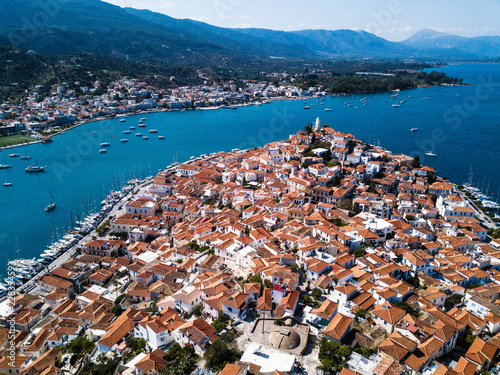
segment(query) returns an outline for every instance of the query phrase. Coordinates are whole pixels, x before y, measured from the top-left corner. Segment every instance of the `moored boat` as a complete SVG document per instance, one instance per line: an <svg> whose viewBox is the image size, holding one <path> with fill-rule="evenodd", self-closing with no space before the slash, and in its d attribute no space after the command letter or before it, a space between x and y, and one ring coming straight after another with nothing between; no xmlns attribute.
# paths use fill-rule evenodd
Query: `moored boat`
<svg viewBox="0 0 500 375"><path fill-rule="evenodd" d="M29 173L42 172L45 170L45 166L39 166L37 161L35 157L35 165L29 166L25 168L25 171Z"/></svg>

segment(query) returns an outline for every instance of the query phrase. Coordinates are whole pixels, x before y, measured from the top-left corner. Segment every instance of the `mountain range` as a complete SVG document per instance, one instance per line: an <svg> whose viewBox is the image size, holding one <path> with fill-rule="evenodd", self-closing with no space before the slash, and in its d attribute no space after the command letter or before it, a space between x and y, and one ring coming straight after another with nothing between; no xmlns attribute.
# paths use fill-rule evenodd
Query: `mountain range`
<svg viewBox="0 0 500 375"><path fill-rule="evenodd" d="M223 28L187 19L176 19L163 14L130 8L121 8L99 0L66 0L62 2L41 2L37 0L8 0L0 3L0 44L47 53L60 54L83 51L140 61L155 60L178 65L242 66L271 58L280 58L300 60L316 59L371 58L479 59L500 57L500 36L467 38L423 29L402 42L393 42L364 31L342 30L306 30L285 32L266 29L237 29Z"/></svg>

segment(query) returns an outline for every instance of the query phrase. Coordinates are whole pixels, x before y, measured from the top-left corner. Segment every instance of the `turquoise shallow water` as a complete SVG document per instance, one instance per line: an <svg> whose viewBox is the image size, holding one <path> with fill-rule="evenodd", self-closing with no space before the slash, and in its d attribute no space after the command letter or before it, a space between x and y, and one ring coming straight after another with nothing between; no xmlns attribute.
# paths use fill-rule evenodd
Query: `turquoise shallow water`
<svg viewBox="0 0 500 375"><path fill-rule="evenodd" d="M401 92L397 101L407 99L399 108L392 108L393 101L390 94L356 95L342 98L328 97L324 106L315 100L306 100L312 107L308 110L303 109L304 101L284 101L232 110L171 112L131 116L123 124L116 119L85 124L56 137L50 145L36 144L25 148L27 153L47 167L45 173L27 174L23 168L33 162L6 157L13 168L0 171L0 183L11 182L13 187L0 187L1 214L0 219L0 267L15 256L15 240L17 239L21 257L36 257L43 251L55 233L61 235L69 226L71 211L74 217L92 207L100 208L100 202L108 192L130 178L147 176L168 165L175 159L182 161L205 153L257 146L279 139L285 139L319 117L337 130L352 133L362 140L379 144L394 152L420 156L422 162L435 168L439 174L459 183L468 181L471 164L478 186L490 187L490 191L496 197L500 184L500 64L463 64L447 66L439 69L451 75L461 77L475 86L451 87L435 87ZM58 205L55 210L47 213L43 209L50 201L51 190ZM106 154L99 154L100 142L111 142ZM136 127L141 116L146 118L147 128ZM14 152L24 155L24 148L2 151L7 155ZM437 153L437 158L425 157L425 150ZM150 136L148 141L134 135L138 132ZM131 126L136 126L129 136L122 133ZM149 129L158 129L158 134L148 134ZM129 143L120 143L121 138L129 138ZM368 101L365 107L360 100L365 97ZM420 128L418 132L409 132L414 127ZM158 135L164 135L166 140L158 140ZM331 112L324 112L325 107L332 108ZM354 103L349 108L345 102Z"/></svg>

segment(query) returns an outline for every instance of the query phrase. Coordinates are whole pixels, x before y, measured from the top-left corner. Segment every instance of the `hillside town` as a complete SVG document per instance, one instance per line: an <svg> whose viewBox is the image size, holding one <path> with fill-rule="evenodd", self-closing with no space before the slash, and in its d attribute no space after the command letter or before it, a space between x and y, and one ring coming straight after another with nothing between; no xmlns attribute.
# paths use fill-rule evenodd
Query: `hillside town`
<svg viewBox="0 0 500 375"><path fill-rule="evenodd" d="M260 104L273 98L284 98L305 97L316 94L326 95L317 86L304 91L297 87L290 85L277 86L267 81L244 80L236 82L231 80L224 83L208 83L204 85L179 87L174 84L176 88L161 90L135 78L125 77L104 87L99 80L91 86L84 86L79 82L67 82L51 87L50 94L44 97L39 93L44 87L39 85L30 93L25 101L18 105L6 102L0 104L0 136L23 134L32 135L36 137L59 130L73 124L98 119L148 111L220 108L237 109L236 105ZM207 74L198 72L200 78L207 79ZM170 77L171 82L175 83L175 77ZM88 71L89 77L93 76L93 72Z"/></svg>
<svg viewBox="0 0 500 375"><path fill-rule="evenodd" d="M229 375L258 374L425 375L469 375L500 372L500 240L490 239L483 216L457 187L417 160L364 142L319 122L298 133L259 148L210 154L161 171L104 222L104 230L93 232L75 256L44 275L30 291L0 299L0 374L76 374L84 368L96 374L212 374ZM54 101L31 98L19 114L27 120L90 116L127 112L128 108L188 102L216 104L248 93L220 88L179 90L166 98L153 97L139 104L126 95L142 96L150 89L130 80L123 80L108 88L108 93L83 105L62 89ZM253 91L266 92L265 86L248 88Z"/></svg>

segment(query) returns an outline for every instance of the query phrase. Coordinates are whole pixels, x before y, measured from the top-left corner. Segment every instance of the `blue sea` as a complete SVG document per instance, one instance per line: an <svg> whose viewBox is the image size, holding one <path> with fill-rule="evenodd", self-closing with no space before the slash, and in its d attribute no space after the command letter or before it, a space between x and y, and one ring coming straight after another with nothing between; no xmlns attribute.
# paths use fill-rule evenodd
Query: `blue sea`
<svg viewBox="0 0 500 375"><path fill-rule="evenodd" d="M55 137L52 144L38 144L2 151L0 158L14 152L32 156L32 160L22 161L18 158L6 158L13 168L0 171L0 183L11 182L11 187L1 187L0 246L1 266L16 256L16 242L21 257L37 257L55 237L62 235L79 215L99 208L101 200L112 190L119 188L129 179L154 174L174 161L185 161L191 157L218 151L259 146L275 140L284 139L315 121L317 117L334 129L353 134L359 139L382 146L394 152L420 157L422 164L433 166L441 175L457 183L468 182L471 166L475 184L497 198L500 183L500 64L461 64L445 66L436 70L461 78L472 86L434 87L403 91L395 102L390 94L360 95L326 98L326 106L315 99L291 101L279 101L259 106L241 107L236 110L169 112L130 116L122 123L116 119L88 123ZM33 163L35 157L40 165L47 166L44 173L28 174L23 169ZM49 213L43 209L51 200L50 192L54 197L58 207ZM106 154L99 154L101 142L111 142ZM138 128L138 122L141 117L146 117L147 128ZM131 126L136 126L129 136L122 133ZM139 132L150 137L148 141L134 135ZM407 99L399 108L393 108L392 104ZM149 129L158 129L158 134L148 134ZM429 157L424 154L430 150L437 157ZM129 143L120 143L121 138L129 138ZM308 110L304 109L305 102L312 107ZM361 101L364 97L368 103L365 107ZM159 140L158 135L165 136L166 140ZM419 132L410 132L415 126Z"/></svg>

